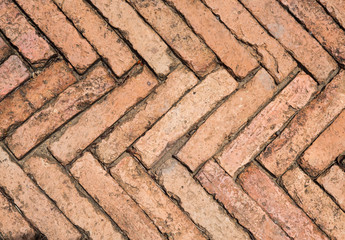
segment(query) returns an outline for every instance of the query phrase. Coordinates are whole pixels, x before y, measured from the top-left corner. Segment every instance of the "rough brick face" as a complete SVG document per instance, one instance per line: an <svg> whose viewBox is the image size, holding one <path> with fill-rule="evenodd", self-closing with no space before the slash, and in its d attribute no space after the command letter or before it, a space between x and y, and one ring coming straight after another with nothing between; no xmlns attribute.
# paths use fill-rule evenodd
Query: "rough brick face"
<svg viewBox="0 0 345 240"><path fill-rule="evenodd" d="M8 43L4 43L6 42L0 37L0 61L2 61L10 55L11 51L10 47L6 44Z"/></svg>
<svg viewBox="0 0 345 240"><path fill-rule="evenodd" d="M333 17L344 27L345 27L345 2L342 0L320 0L320 3L322 3Z"/></svg>

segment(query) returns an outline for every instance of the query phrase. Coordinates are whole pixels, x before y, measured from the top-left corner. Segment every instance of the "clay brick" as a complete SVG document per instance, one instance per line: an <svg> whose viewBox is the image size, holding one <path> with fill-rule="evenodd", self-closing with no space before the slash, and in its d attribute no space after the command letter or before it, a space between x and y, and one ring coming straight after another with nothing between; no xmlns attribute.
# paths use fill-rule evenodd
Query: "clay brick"
<svg viewBox="0 0 345 240"><path fill-rule="evenodd" d="M169 239L205 239L201 233L187 216L169 199L151 177L147 173L141 165L129 155L125 155L117 165L110 169L111 174L118 182L121 186L147 214L162 233L167 235Z"/></svg>
<svg viewBox="0 0 345 240"><path fill-rule="evenodd" d="M188 68L182 66L170 73L165 82L160 85L147 99L144 103L134 109L134 114L128 113L126 120L118 124L111 133L96 146L96 151L102 162L106 163L110 163L119 157L126 149L133 142L155 123L158 118L168 111L171 107L184 93L195 85L199 81Z"/></svg>
<svg viewBox="0 0 345 240"><path fill-rule="evenodd" d="M0 235L5 239L12 239L21 240L34 239L35 235L35 231L33 229L28 223L20 214L14 206L0 193Z"/></svg>
<svg viewBox="0 0 345 240"><path fill-rule="evenodd" d="M155 33L149 25L145 23L142 19L128 3L122 0L91 0L92 3L101 11L104 16L108 18L110 24L115 27L118 28L131 43L136 51L144 58L157 74L163 75L167 75L179 62L169 49L162 39Z"/></svg>
<svg viewBox="0 0 345 240"><path fill-rule="evenodd" d="M169 194L179 199L179 203L183 209L187 212L194 222L206 229L212 239L251 239L248 235L240 226L236 224L234 220L227 215L226 213L212 198L192 177L186 168L185 168L174 159L169 159L161 166L157 175L159 176L159 180Z"/></svg>
<svg viewBox="0 0 345 240"><path fill-rule="evenodd" d="M27 68L20 59L20 58L15 55L11 55L1 66L0 64L0 100L19 85L30 77L30 74Z"/></svg>
<svg viewBox="0 0 345 240"><path fill-rule="evenodd" d="M319 0L320 3L323 4L331 15L332 16L344 27L345 27L345 2L342 0Z"/></svg>
<svg viewBox="0 0 345 240"><path fill-rule="evenodd" d="M326 169L336 158L340 154L345 151L345 141L344 143L345 131L344 127L345 125L345 111L343 111L329 127L320 135L304 153L302 157L299 160L301 167L310 175L314 177L318 175Z"/></svg>
<svg viewBox="0 0 345 240"><path fill-rule="evenodd" d="M47 195L52 198L61 211L75 224L87 232L90 238L95 239L124 239L121 234L117 231L108 217L102 212L89 200L87 195L77 190L77 187L65 170L54 161L45 157L33 156L26 160L22 165L25 172L33 176L36 182Z"/></svg>
<svg viewBox="0 0 345 240"><path fill-rule="evenodd" d="M215 106L217 102L234 91L237 86L237 83L224 68L210 74L198 85L182 98L178 104L173 108L162 118L135 144L135 148L137 149L143 163L150 168L169 148L176 141L181 137L210 110Z"/></svg>
<svg viewBox="0 0 345 240"><path fill-rule="evenodd" d="M54 51L46 41L39 35L37 33L34 27L27 21L25 17L18 8L12 1L8 0L0 0L0 15L2 16L0 20L0 27L6 36L10 39L11 43L15 45L28 61L35 66L40 66L44 65L51 56L54 55Z"/></svg>
<svg viewBox="0 0 345 240"><path fill-rule="evenodd" d="M32 181L5 151L1 146L0 149L0 186L4 188L5 192L14 200L14 204L18 206L31 223L36 227L49 239L80 239L81 235L77 230L64 216L59 210L40 190Z"/></svg>
<svg viewBox="0 0 345 240"><path fill-rule="evenodd" d="M241 225L245 227L254 235L255 239L264 240L274 240L283 239L285 240L290 239L282 229L272 221L270 217L261 209L259 205L242 190L229 175L228 176L221 167L213 161L208 161L198 173L196 177L207 191L214 196L215 199L222 203L229 213L233 215L238 220Z"/></svg>
<svg viewBox="0 0 345 240"><path fill-rule="evenodd" d="M82 0L53 0L73 22L75 26L89 41L95 48L100 55L107 61L114 72L117 76L121 76L135 64L136 58L129 48L110 27L95 11L89 4Z"/></svg>
<svg viewBox="0 0 345 240"><path fill-rule="evenodd" d="M0 37L0 61L2 61L10 55L11 51L10 47L6 44L4 40Z"/></svg>
<svg viewBox="0 0 345 240"><path fill-rule="evenodd" d="M177 156L182 161L194 172L198 166L213 156L225 140L236 132L258 109L262 105L273 96L273 94L276 89L273 78L262 68L246 86L235 93L208 118L199 128L180 151Z"/></svg>
<svg viewBox="0 0 345 240"><path fill-rule="evenodd" d="M295 19L275 0L243 0L241 1L266 29L300 62L313 74L319 83L324 83L337 71L338 67L336 63L333 59L321 46L315 39L311 37L307 31L305 31L301 25L297 23Z"/></svg>
<svg viewBox="0 0 345 240"><path fill-rule="evenodd" d="M63 13L57 7L52 0L18 0L17 2L21 7L23 9L45 34L62 52L79 73L83 73L91 64L97 60L98 56L89 43L84 39L67 19Z"/></svg>
<svg viewBox="0 0 345 240"><path fill-rule="evenodd" d="M257 166L252 163L239 175L240 182L243 188L260 206L264 210L270 215L273 221L283 228L283 229L288 235L294 239L313 239L317 240L322 239L329 239L318 228L305 214L301 209L297 207L291 199L274 181L274 180L267 175Z"/></svg>
<svg viewBox="0 0 345 240"><path fill-rule="evenodd" d="M326 233L333 239L343 239L345 235L345 213L333 202L331 198L300 169L296 168L288 171L282 176L282 182L284 186L295 201L306 213L315 223L319 225L322 230Z"/></svg>
<svg viewBox="0 0 345 240"><path fill-rule="evenodd" d="M294 162L297 157L330 122L335 117L339 114L344 107L345 99L345 72L343 70L331 81L321 93L304 108L299 112L279 136L261 153L257 159L271 172L275 175L278 176L284 173L287 168Z"/></svg>
<svg viewBox="0 0 345 240"><path fill-rule="evenodd" d="M163 239L156 228L140 207L133 201L117 183L102 167L92 155L88 152L75 162L70 170L73 175L85 189L110 216L118 224L121 229L125 231L130 239L135 239L139 240L146 239L153 239L151 240Z"/></svg>
<svg viewBox="0 0 345 240"><path fill-rule="evenodd" d="M284 124L293 114L305 105L316 90L316 84L311 77L302 72L297 75L294 80L287 85L276 97L273 101L266 106L252 121L240 134L240 135L224 148L217 158L223 168L233 177L235 173L239 168L247 163L260 152L261 149L265 144Z"/></svg>
<svg viewBox="0 0 345 240"><path fill-rule="evenodd" d="M281 82L297 67L297 63L293 59L280 44L279 42L272 37L264 30L253 16L236 0L225 0L221 1L215 0L205 0L205 2L215 14L219 15L220 19L237 35L235 36L245 42L248 42L261 57L260 61L266 68L269 73L275 78L276 82Z"/></svg>
<svg viewBox="0 0 345 240"><path fill-rule="evenodd" d="M69 163L72 159L76 157L79 151L83 150L102 133L115 122L131 107L147 95L157 83L155 76L149 71L147 67L142 67L141 72L127 79L125 84L115 89L109 94L91 107L78 118L72 121L70 125L66 126L62 135L56 139L53 139L49 147L55 157L64 164Z"/></svg>

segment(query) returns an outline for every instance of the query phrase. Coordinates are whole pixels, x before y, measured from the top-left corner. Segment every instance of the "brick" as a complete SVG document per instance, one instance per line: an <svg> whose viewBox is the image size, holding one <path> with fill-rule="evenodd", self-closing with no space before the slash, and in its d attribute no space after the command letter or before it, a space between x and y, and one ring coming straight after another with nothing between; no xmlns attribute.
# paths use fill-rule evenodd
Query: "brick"
<svg viewBox="0 0 345 240"><path fill-rule="evenodd" d="M30 74L27 68L20 59L20 58L15 55L11 55L1 66L0 64L0 100L19 85L30 77Z"/></svg>
<svg viewBox="0 0 345 240"><path fill-rule="evenodd" d="M265 144L284 124L295 113L307 103L311 96L316 90L316 84L311 77L302 72L297 75L276 97L275 99L264 108L238 136L219 153L216 158L223 168L232 176L233 176L238 169L247 163L257 155Z"/></svg>
<svg viewBox="0 0 345 240"><path fill-rule="evenodd" d="M36 227L49 239L80 239L81 235L77 230L64 216L59 210L41 191L5 151L1 146L0 151L0 186L4 188L5 192L12 198L14 202L24 214L31 223Z"/></svg>
<svg viewBox="0 0 345 240"><path fill-rule="evenodd" d="M345 2L342 0L320 0L319 2L324 5L332 17L333 16L344 28L345 26Z"/></svg>
<svg viewBox="0 0 345 240"><path fill-rule="evenodd" d="M55 54L54 50L50 46L41 36L37 34L36 29L28 22L23 14L13 2L9 0L0 0L0 14L2 17L0 20L0 27L6 36L10 39L11 43L15 45L28 61L35 66L43 66L47 61L51 57Z"/></svg>
<svg viewBox="0 0 345 240"><path fill-rule="evenodd" d="M129 155L125 155L117 165L110 169L111 174L118 182L121 186L147 214L154 223L160 230L162 233L167 235L169 239L205 239L201 233L187 216L169 199L151 177L147 173L141 165Z"/></svg>
<svg viewBox="0 0 345 240"><path fill-rule="evenodd" d="M121 76L135 64L136 58L127 45L119 37L106 22L103 18L102 19L89 4L82 0L53 0L73 22L75 26L89 41L95 48L100 55L107 61L114 72L117 76Z"/></svg>
<svg viewBox="0 0 345 240"><path fill-rule="evenodd" d="M4 237L4 239L13 239L20 240L35 239L35 232L31 226L28 223L20 214L17 210L5 197L5 196L0 193L0 236Z"/></svg>
<svg viewBox="0 0 345 240"><path fill-rule="evenodd" d="M288 51L312 73L319 83L324 83L331 77L334 75L338 68L337 64L333 59L321 46L315 39L310 36L308 32L304 30L302 26L296 22L294 18L275 0L245 0L241 1L258 20Z"/></svg>
<svg viewBox="0 0 345 240"><path fill-rule="evenodd" d="M237 225L233 219L229 217L226 213L212 198L192 177L186 168L185 168L174 159L169 159L161 166L157 175L159 176L159 180L169 194L178 199L178 201L181 206L188 214L192 218L194 222L203 227L208 232L211 239L250 239L247 233L238 225Z"/></svg>
<svg viewBox="0 0 345 240"><path fill-rule="evenodd" d="M90 153L86 153L74 163L70 170L73 175L85 189L110 216L118 225L121 229L125 231L130 239L150 239L154 240L159 239L163 239L156 228L140 207L130 198L120 186L102 167Z"/></svg>
<svg viewBox="0 0 345 240"><path fill-rule="evenodd" d="M260 25L254 17L236 0L226 0L222 1L212 0L205 0L205 2L215 14L219 15L220 19L235 33L237 38L250 44L262 59L258 59L266 68L269 73L275 78L276 82L282 82L297 66L297 64L285 49L281 46L279 42L269 35Z"/></svg>
<svg viewBox="0 0 345 240"><path fill-rule="evenodd" d="M179 62L169 49L162 39L156 34L150 26L143 21L143 20L127 2L120 0L91 0L92 3L101 11L104 16L108 18L110 24L124 33L124 37L131 42L134 49L144 58L157 74L162 75L167 75Z"/></svg>
<svg viewBox="0 0 345 240"><path fill-rule="evenodd" d="M213 156L227 138L232 135L257 111L259 107L272 97L274 92L276 89L273 78L262 68L254 77L250 82L231 96L203 123L180 151L177 156L182 161L193 171L195 171L199 165L206 161Z"/></svg>
<svg viewBox="0 0 345 240"><path fill-rule="evenodd" d="M10 55L11 51L10 47L6 44L8 43L4 43L6 42L0 37L0 61L2 61Z"/></svg>
<svg viewBox="0 0 345 240"><path fill-rule="evenodd" d="M259 66L256 60L245 47L240 44L226 27L218 21L216 17L212 13L201 1L175 0L169 0L176 8L177 10L181 12L193 28L196 33L200 35L219 57L222 62L233 70L233 72L241 78L246 76L252 70Z"/></svg>
<svg viewBox="0 0 345 240"><path fill-rule="evenodd" d="M207 191L217 200L222 203L229 213L235 217L241 225L245 227L254 235L255 239L264 240L290 239L282 229L272 221L270 217L261 209L259 205L242 190L229 175L228 176L221 167L213 161L208 161L198 173L196 177Z"/></svg>
<svg viewBox="0 0 345 240"><path fill-rule="evenodd" d="M93 204L85 193L79 191L76 185L66 171L53 160L48 159L48 157L32 156L22 164L24 171L34 178L37 183L48 196L52 198L61 211L75 224L87 232L89 237L93 239L124 239L121 234L117 231L108 217Z"/></svg>
<svg viewBox="0 0 345 240"><path fill-rule="evenodd" d="M91 64L97 60L98 56L89 43L84 39L67 19L63 13L57 7L52 0L19 0L17 2L20 6L38 26L51 41L56 45L79 73L83 73Z"/></svg>
<svg viewBox="0 0 345 240"><path fill-rule="evenodd" d="M168 111L171 107L184 93L195 85L199 81L193 74L193 73L183 66L175 70L170 74L168 76L165 82L160 85L147 99L143 104L135 108L133 114L130 113L125 116L128 116L126 120L115 126L113 131L98 144L96 146L96 152L102 162L106 163L110 163L116 159L125 151L128 146L132 143L157 121L158 118Z"/></svg>
<svg viewBox="0 0 345 240"><path fill-rule="evenodd" d="M65 164L69 163L72 159L76 157L79 152L84 149L109 127L119 119L131 106L135 104L147 95L157 83L155 76L149 71L147 67L143 67L139 72L127 79L125 84L115 89L109 94L91 107L78 118L72 121L70 125L65 127L62 135L56 139L53 139L49 147L54 156L61 162Z"/></svg>
<svg viewBox="0 0 345 240"><path fill-rule="evenodd" d="M323 186L325 190L331 194L337 201L342 209L345 210L345 172L337 165L333 165L328 172L317 179L317 181Z"/></svg>
<svg viewBox="0 0 345 240"><path fill-rule="evenodd" d="M299 160L301 167L310 175L314 177L318 175L322 172L336 159L338 155L345 151L345 144L343 140L345 136L345 128L344 130L345 122L345 111L343 111L330 126L320 135L304 153L302 157Z"/></svg>
<svg viewBox="0 0 345 240"><path fill-rule="evenodd" d="M215 106L217 102L234 91L237 86L237 83L224 68L210 74L198 85L182 98L178 104L173 108L150 129L134 146L137 150L143 163L150 168L172 145L176 141L181 137L210 110Z"/></svg>
<svg viewBox="0 0 345 240"><path fill-rule="evenodd" d="M266 174L257 166L252 163L239 175L239 180L245 192L259 204L261 208L269 214L274 222L281 226L288 235L294 239L328 239L306 215L301 209L297 207L288 195Z"/></svg>
<svg viewBox="0 0 345 240"><path fill-rule="evenodd" d="M345 214L331 199L326 193L305 174L302 170L298 168L294 168L286 172L282 177L282 182L284 186L287 190L290 195L295 201L306 213L315 223L319 225L322 230L326 233L333 239L343 239L345 235Z"/></svg>

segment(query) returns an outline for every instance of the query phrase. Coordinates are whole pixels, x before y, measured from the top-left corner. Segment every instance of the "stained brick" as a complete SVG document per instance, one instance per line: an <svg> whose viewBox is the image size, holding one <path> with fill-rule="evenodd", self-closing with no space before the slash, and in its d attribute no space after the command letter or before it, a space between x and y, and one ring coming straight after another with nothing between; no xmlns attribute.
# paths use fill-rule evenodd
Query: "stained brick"
<svg viewBox="0 0 345 240"><path fill-rule="evenodd" d="M344 27L345 27L345 2L342 0L319 0L319 2L323 4L331 15L332 16Z"/></svg>
<svg viewBox="0 0 345 240"><path fill-rule="evenodd" d="M11 51L10 47L6 44L8 43L4 43L6 42L0 37L0 61L4 60L6 58L10 55Z"/></svg>

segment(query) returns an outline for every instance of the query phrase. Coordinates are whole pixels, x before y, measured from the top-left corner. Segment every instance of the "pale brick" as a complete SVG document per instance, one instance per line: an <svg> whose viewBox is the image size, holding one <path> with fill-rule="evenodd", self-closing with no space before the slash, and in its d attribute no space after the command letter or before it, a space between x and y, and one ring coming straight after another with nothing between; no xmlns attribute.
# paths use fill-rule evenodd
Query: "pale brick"
<svg viewBox="0 0 345 240"><path fill-rule="evenodd" d="M341 24L344 29L345 27L345 2L342 0L319 0L319 2L323 4L331 15L332 16L336 19L337 19L340 24Z"/></svg>

